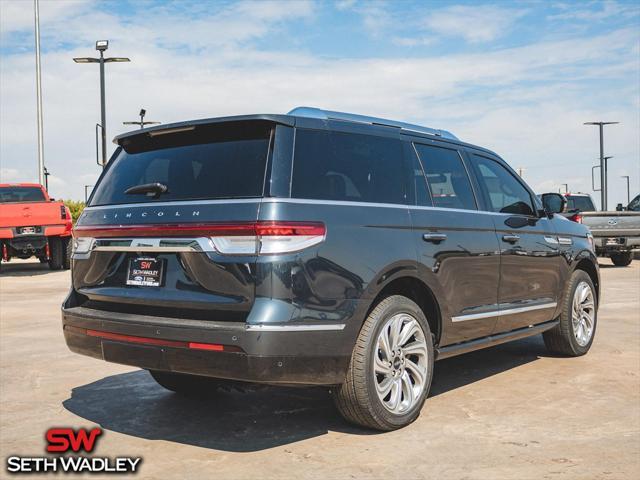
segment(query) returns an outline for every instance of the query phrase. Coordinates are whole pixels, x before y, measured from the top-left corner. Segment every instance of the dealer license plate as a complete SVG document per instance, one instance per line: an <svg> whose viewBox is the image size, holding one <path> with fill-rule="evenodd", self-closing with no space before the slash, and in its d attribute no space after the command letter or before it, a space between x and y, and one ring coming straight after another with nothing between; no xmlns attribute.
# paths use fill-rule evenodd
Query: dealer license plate
<svg viewBox="0 0 640 480"><path fill-rule="evenodd" d="M157 287L161 285L162 281L163 269L164 264L163 260L150 257L137 257L130 260L126 284L129 285Z"/></svg>

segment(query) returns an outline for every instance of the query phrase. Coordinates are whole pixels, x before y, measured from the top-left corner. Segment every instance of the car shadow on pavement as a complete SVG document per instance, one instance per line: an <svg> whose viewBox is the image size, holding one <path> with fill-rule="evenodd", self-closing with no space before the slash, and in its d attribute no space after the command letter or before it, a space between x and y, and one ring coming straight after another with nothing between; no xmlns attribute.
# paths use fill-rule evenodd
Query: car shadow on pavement
<svg viewBox="0 0 640 480"><path fill-rule="evenodd" d="M41 275L54 272L50 268L48 264L44 264L39 262L19 263L5 263L3 262L0 268L0 277L20 277Z"/></svg>
<svg viewBox="0 0 640 480"><path fill-rule="evenodd" d="M251 452L288 444L323 435L332 430L359 435L369 435L381 433L352 426L345 422L334 407L327 389L319 387L301 388L247 385L244 391L223 391L209 398L187 398L168 391L156 384L148 372L141 370L110 376L89 384L73 388L71 397L63 402L63 406L71 412L101 426L105 429L149 440L163 440L212 449L235 452ZM533 361L546 354L541 339L532 338L441 361L436 363L431 396L435 396Z"/></svg>

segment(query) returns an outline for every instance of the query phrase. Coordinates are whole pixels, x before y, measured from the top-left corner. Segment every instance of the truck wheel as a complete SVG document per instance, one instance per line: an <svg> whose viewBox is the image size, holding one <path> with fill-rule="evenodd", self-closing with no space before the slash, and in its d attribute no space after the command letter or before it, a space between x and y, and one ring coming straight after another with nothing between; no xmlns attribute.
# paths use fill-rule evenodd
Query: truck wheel
<svg viewBox="0 0 640 480"><path fill-rule="evenodd" d="M63 266L63 249L62 240L58 237L50 237L48 240L50 253L49 266L51 270L60 270Z"/></svg>
<svg viewBox="0 0 640 480"><path fill-rule="evenodd" d="M611 254L611 258L612 262L615 266L627 266L631 264L633 257L631 252L627 252L623 253L619 253Z"/></svg>
<svg viewBox="0 0 640 480"><path fill-rule="evenodd" d="M62 239L63 249L63 269L68 270L71 266L71 257L73 245L72 237L67 237L69 238Z"/></svg>
<svg viewBox="0 0 640 480"><path fill-rule="evenodd" d="M157 383L166 389L186 396L205 396L213 394L224 382L214 378L201 376L153 370L148 371Z"/></svg>
<svg viewBox="0 0 640 480"><path fill-rule="evenodd" d="M586 354L591 347L595 334L597 323L597 300L594 287L591 279L587 273L581 270L576 270L572 275L568 285L561 312L558 325L552 329L543 333L544 344L552 353L574 357Z"/></svg>
<svg viewBox="0 0 640 480"><path fill-rule="evenodd" d="M394 430L408 425L417 418L430 389L433 370L434 349L429 325L420 307L408 298L394 294L384 299L374 308L365 321L356 342L345 381L333 391L334 401L339 411L347 421L369 428L386 431Z"/></svg>

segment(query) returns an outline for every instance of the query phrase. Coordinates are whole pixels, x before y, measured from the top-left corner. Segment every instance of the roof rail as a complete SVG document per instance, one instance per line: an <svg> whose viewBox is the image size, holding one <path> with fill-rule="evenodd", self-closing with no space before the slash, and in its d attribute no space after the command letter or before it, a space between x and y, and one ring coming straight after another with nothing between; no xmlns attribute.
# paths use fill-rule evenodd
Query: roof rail
<svg viewBox="0 0 640 480"><path fill-rule="evenodd" d="M455 140L459 140L455 135L445 130L437 129L386 119L355 114L324 110L313 107L297 107L288 112L288 115L329 120L336 120L384 126L402 129L408 131L422 133Z"/></svg>

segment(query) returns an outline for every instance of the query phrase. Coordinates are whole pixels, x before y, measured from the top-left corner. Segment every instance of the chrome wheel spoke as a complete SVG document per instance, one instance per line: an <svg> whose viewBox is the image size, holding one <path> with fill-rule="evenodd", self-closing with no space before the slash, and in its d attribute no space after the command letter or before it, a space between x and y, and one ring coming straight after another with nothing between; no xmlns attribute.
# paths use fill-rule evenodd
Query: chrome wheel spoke
<svg viewBox="0 0 640 480"><path fill-rule="evenodd" d="M399 408L402 395L402 389L401 382L399 378L394 379L391 390L391 397L389 401L389 406L392 411L397 411Z"/></svg>
<svg viewBox="0 0 640 480"><path fill-rule="evenodd" d="M418 325L417 321L412 319L408 322L404 324L400 332L398 342L398 347L402 347L416 332L418 329Z"/></svg>
<svg viewBox="0 0 640 480"><path fill-rule="evenodd" d="M376 355L375 358L374 369L375 373L385 375L390 375L392 371L392 369L388 361L383 360Z"/></svg>
<svg viewBox="0 0 640 480"><path fill-rule="evenodd" d="M426 370L422 368L417 364L411 360L406 360L405 366L406 370L410 372L413 375L416 385L423 385L426 379Z"/></svg>
<svg viewBox="0 0 640 480"><path fill-rule="evenodd" d="M395 383L395 378L390 375L382 379L384 380L376 385L378 393L382 399L386 398Z"/></svg>
<svg viewBox="0 0 640 480"><path fill-rule="evenodd" d="M406 356L413 355L427 356L427 350L426 345L422 342L417 341L403 347L403 351Z"/></svg>
<svg viewBox="0 0 640 480"><path fill-rule="evenodd" d="M409 375L406 370L402 375L401 380L402 385L403 401L406 404L410 406L414 403L414 396L413 385Z"/></svg>

